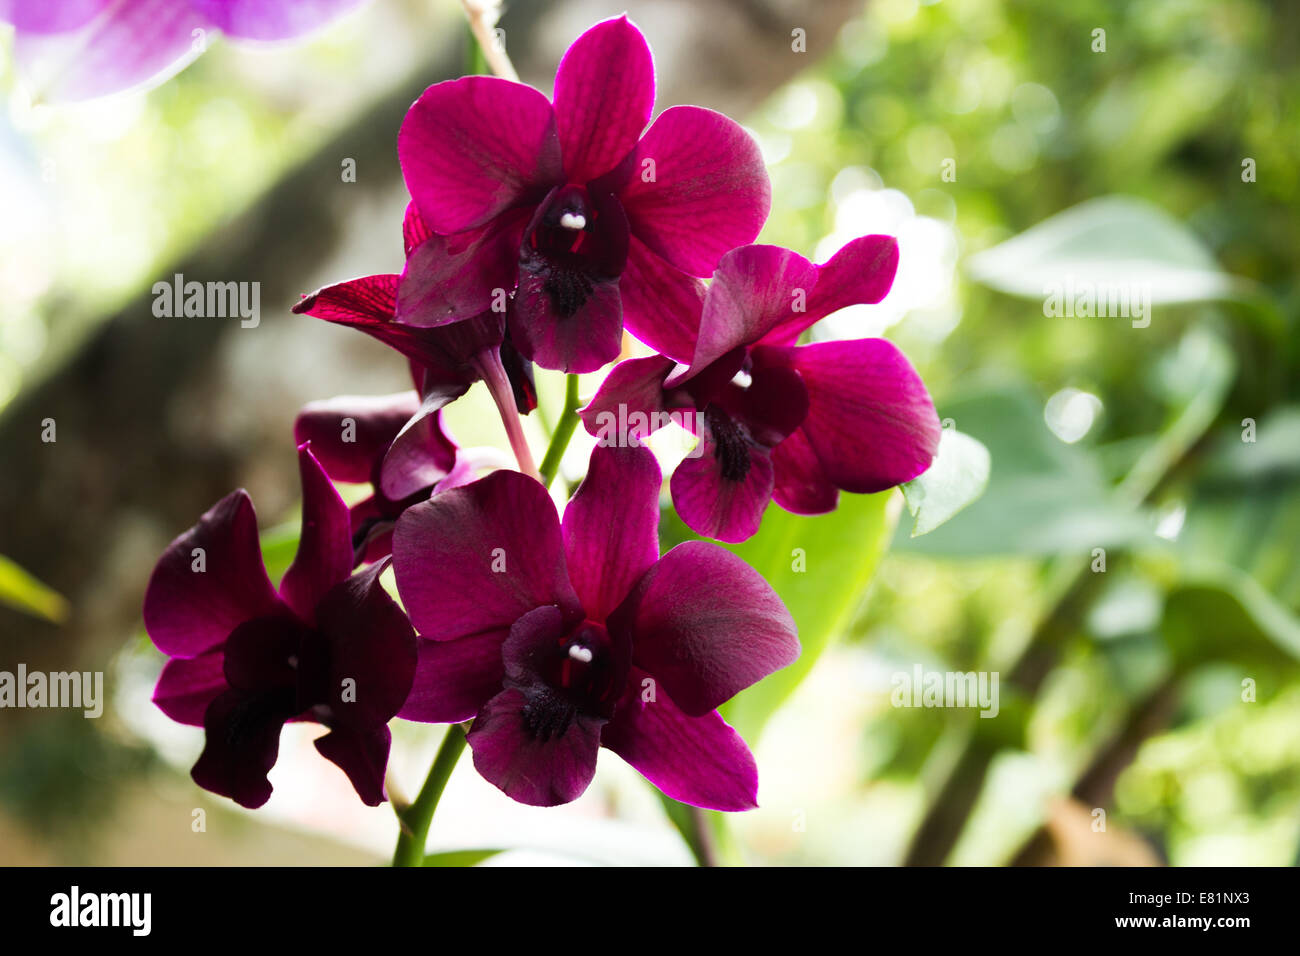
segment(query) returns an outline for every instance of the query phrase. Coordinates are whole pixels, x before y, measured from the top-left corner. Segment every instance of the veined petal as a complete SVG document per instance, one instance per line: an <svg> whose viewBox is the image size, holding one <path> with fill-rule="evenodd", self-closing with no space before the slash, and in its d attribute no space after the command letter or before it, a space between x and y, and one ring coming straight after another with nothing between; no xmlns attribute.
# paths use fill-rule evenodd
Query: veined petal
<svg viewBox="0 0 1300 956"><path fill-rule="evenodd" d="M605 444L623 444L632 439L643 439L661 426L668 411L662 384L675 366L673 360L660 356L624 360L611 370L589 403L579 412L586 430Z"/></svg>
<svg viewBox="0 0 1300 956"><path fill-rule="evenodd" d="M14 56L39 99L51 102L69 102L93 98L165 79L195 58L202 49L195 41L194 32L208 29L212 23L188 4L169 0L121 0L106 7L73 33L43 34L19 31L14 44Z"/></svg>
<svg viewBox="0 0 1300 956"><path fill-rule="evenodd" d="M353 566L350 512L311 451L307 443L298 448L299 466L303 495L302 528L295 560L285 572L280 588L281 597L303 620L310 623L316 621L316 606L332 587L348 578Z"/></svg>
<svg viewBox="0 0 1300 956"><path fill-rule="evenodd" d="M630 239L627 263L619 282L624 327L646 345L678 362L690 362L694 351L705 294L704 285L699 279L670 264L634 235Z"/></svg>
<svg viewBox="0 0 1300 956"><path fill-rule="evenodd" d="M393 440L383 459L380 470L379 487L384 496L393 501L400 501L446 478L455 467L457 447L443 429L441 411L445 404L442 393L435 392L426 400Z"/></svg>
<svg viewBox="0 0 1300 956"><path fill-rule="evenodd" d="M373 480L377 466L402 428L420 407L420 399L414 391L383 396L341 396L307 404L299 413L294 425L295 441L299 444L310 441L312 453L330 478L340 482L363 483Z"/></svg>
<svg viewBox="0 0 1300 956"><path fill-rule="evenodd" d="M151 700L172 720L192 726L203 726L204 714L209 704L219 695L229 688L223 672L223 656L220 647L192 659L172 658L164 665Z"/></svg>
<svg viewBox="0 0 1300 956"><path fill-rule="evenodd" d="M796 626L787 608L761 575L739 557L710 542L687 542L672 549L646 574L610 622L610 630L623 629L631 636L635 665L657 680L681 710L691 716L702 716L763 677L792 663L800 654Z"/></svg>
<svg viewBox="0 0 1300 956"><path fill-rule="evenodd" d="M746 439L739 424L731 424L731 432L721 435L711 423L709 432L702 436L694 454L683 459L672 475L670 485L674 507L685 524L700 535L728 542L744 541L757 532L773 490L774 476L769 449Z"/></svg>
<svg viewBox="0 0 1300 956"><path fill-rule="evenodd" d="M391 745L391 734L386 724L362 729L335 727L327 734L313 741L317 751L345 772L361 800L369 806L379 806L386 798L384 779Z"/></svg>
<svg viewBox="0 0 1300 956"><path fill-rule="evenodd" d="M659 490L663 478L653 454L644 447L606 447L598 445L592 452L587 475L565 509L562 525L569 574L588 618L602 622L626 596L634 584L658 559Z"/></svg>
<svg viewBox="0 0 1300 956"><path fill-rule="evenodd" d="M501 691L504 674L502 646L509 630L496 630L448 641L419 640L417 665L411 691L398 716L407 720L422 722L459 722L472 718L488 700Z"/></svg>
<svg viewBox="0 0 1300 956"><path fill-rule="evenodd" d="M560 148L552 106L540 92L525 85L493 77L471 76L430 86L409 109L398 135L398 153L405 182L426 226L435 232L448 235L480 227L513 206L535 202L562 179Z"/></svg>
<svg viewBox="0 0 1300 956"><path fill-rule="evenodd" d="M413 624L424 638L435 640L452 640L491 630L508 629L515 620L536 607L552 604L575 610L580 605L567 576L559 519L549 495L539 482L517 472L501 470L468 485L435 494L430 500L409 507L398 520L392 543L398 590Z"/></svg>
<svg viewBox="0 0 1300 956"><path fill-rule="evenodd" d="M774 484L772 500L784 509L793 513L809 515L833 511L837 505L839 492L834 483L830 481L802 429L798 429L773 449Z"/></svg>
<svg viewBox="0 0 1300 956"><path fill-rule="evenodd" d="M160 651L174 657L196 657L224 641L240 623L257 617L274 615L284 608L269 580L262 561L254 509L246 491L238 490L225 497L202 516L197 524L177 538L166 549L156 565L146 589L143 612L147 632Z"/></svg>
<svg viewBox="0 0 1300 956"><path fill-rule="evenodd" d="M714 710L698 716L687 716L645 672L633 668L627 692L609 723L602 729L601 744L618 754L665 794L681 802L708 809L740 812L757 807L757 768L752 755L741 737Z"/></svg>
<svg viewBox="0 0 1300 956"><path fill-rule="evenodd" d="M387 567L387 560L375 563L332 588L320 603L319 629L327 649L329 678L326 689L331 727L347 727L363 732L386 723L401 709L411 689L416 665L416 638L407 617L379 583L379 577Z"/></svg>
<svg viewBox="0 0 1300 956"><path fill-rule="evenodd" d="M531 215L528 208L506 210L484 227L448 236L431 235L409 253L398 287L395 317L403 324L425 328L445 325L481 314L504 302L505 298L516 285L521 237Z"/></svg>
<svg viewBox="0 0 1300 956"><path fill-rule="evenodd" d="M674 267L696 276L711 277L725 252L753 241L767 219L771 201L770 182L756 142L738 124L720 113L694 106L677 106L663 111L641 140L626 172L627 182L619 191L635 236Z"/></svg>
<svg viewBox="0 0 1300 956"><path fill-rule="evenodd" d="M803 331L820 319L840 309L853 305L878 303L886 296L892 286L899 260L898 244L893 236L869 235L857 238L844 245L829 261L817 267L817 281L808 298L806 312L791 315L764 335L763 340L766 344L793 345Z"/></svg>
<svg viewBox="0 0 1300 956"><path fill-rule="evenodd" d="M843 490L858 493L876 493L912 479L928 468L937 450L941 426L926 387L906 357L889 340L873 339L827 342L787 349L790 363L799 371L809 395L809 412L802 428L828 479Z"/></svg>
<svg viewBox="0 0 1300 956"><path fill-rule="evenodd" d="M634 148L652 113L655 91L654 68L651 52L641 32L625 15L597 23L578 38L564 54L557 71L554 93L554 108L566 178L571 183L584 184L615 168Z"/></svg>
<svg viewBox="0 0 1300 956"><path fill-rule="evenodd" d="M553 734L537 734L526 715L529 702L523 690L510 687L491 699L480 711L467 737L475 767L482 776L516 801L533 806L554 806L570 802L585 792L594 775L603 719L575 712L565 729Z"/></svg>

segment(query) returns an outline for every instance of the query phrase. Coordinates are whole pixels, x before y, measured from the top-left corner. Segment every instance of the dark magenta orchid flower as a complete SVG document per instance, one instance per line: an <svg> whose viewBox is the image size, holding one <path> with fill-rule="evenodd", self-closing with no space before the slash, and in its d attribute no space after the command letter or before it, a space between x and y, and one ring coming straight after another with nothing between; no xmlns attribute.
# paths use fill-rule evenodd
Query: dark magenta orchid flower
<svg viewBox="0 0 1300 956"><path fill-rule="evenodd" d="M797 345L800 334L817 320L847 305L879 302L889 290L897 265L897 244L890 236L867 236L852 241L820 267L786 249L770 246L744 246L725 255L707 292L692 359L685 368L662 356L628 360L615 367L581 415L587 430L604 442L632 443L669 421L670 412L699 436L698 452L682 461L670 480L674 504L683 521L697 533L724 541L743 541L756 533L769 500L796 514L818 514L835 509L839 491L874 493L913 479L928 468L937 449L941 425L923 382L900 350L879 338ZM628 434L617 434L618 423L629 423Z"/></svg>
<svg viewBox="0 0 1300 956"><path fill-rule="evenodd" d="M747 746L715 709L739 691L796 659L799 649L794 621L772 588L740 558L709 542L690 542L658 556L660 470L648 449L597 447L588 474L560 519L544 486L520 473L504 470L411 507L398 520L392 546L399 593L421 637L416 680L399 717L427 722L475 721L467 737L479 773L518 802L548 807L580 797L592 779L600 746L615 751L666 794L683 802L723 811L755 807L758 772Z"/></svg>
<svg viewBox="0 0 1300 956"><path fill-rule="evenodd" d="M343 396L307 404L300 412L294 424L295 440L300 444L308 442L326 474L335 482L371 484L372 494L350 506L352 539L356 564L376 561L391 553L391 535L396 518L410 505L428 498L435 489L444 490L467 483L488 467L505 467L509 462L493 448L459 448L444 426L441 408L427 413L417 391L410 391L386 396Z"/></svg>
<svg viewBox="0 0 1300 956"><path fill-rule="evenodd" d="M16 30L15 57L44 99L71 101L89 99L167 78L204 49L208 33L221 33L238 40L273 41L293 38L316 29L362 1L356 0L113 0L0 0L0 21L12 23Z"/></svg>
<svg viewBox="0 0 1300 956"><path fill-rule="evenodd" d="M623 327L660 352L683 361L690 360L702 288L698 277L708 277L725 251L755 238L770 207L770 185L756 143L735 122L710 110L689 106L669 108L649 127L655 92L653 59L643 35L625 16L600 22L577 39L559 63L552 101L532 87L492 77L472 76L433 85L410 108L399 135L399 157L408 189L425 223L444 241L410 257L398 295L397 320L417 326L444 325L482 312L493 298L515 290L509 330L520 351L543 367L573 372L592 371L618 357Z"/></svg>
<svg viewBox="0 0 1300 956"><path fill-rule="evenodd" d="M330 729L315 742L318 752L344 770L363 802L374 806L385 800L384 777L391 741L387 724L408 696L416 663L416 641L408 619L378 582L387 560L354 574L349 511L306 444L298 449L303 491L302 533L297 555L276 592L262 562L254 508L242 489L225 497L167 548L151 575L144 602L144 622L153 643L168 657L152 699L172 720L205 728L207 742L191 774L197 785L252 809L265 803L273 790L266 776L276 761L281 730L289 721L314 721Z"/></svg>

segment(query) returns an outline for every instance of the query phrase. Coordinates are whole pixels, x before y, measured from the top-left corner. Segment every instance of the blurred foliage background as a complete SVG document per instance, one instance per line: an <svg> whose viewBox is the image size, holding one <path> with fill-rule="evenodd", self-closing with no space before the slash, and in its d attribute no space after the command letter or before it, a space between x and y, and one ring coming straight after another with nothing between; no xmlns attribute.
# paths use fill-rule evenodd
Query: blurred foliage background
<svg viewBox="0 0 1300 956"><path fill-rule="evenodd" d="M733 112L758 136L774 182L773 214L761 238L823 259L847 238L874 231L900 236L901 274L888 300L826 319L814 336L887 334L918 364L943 418L989 447L993 468L986 495L937 531L912 539L899 495L847 500L834 518L793 519L774 509L746 554L792 603L810 652L804 665L729 712L759 754L762 809L729 821L728 853L755 863L1292 864L1300 853L1300 426L1297 313L1300 8L1261 0L1086 0L1068 5L1010 0L875 0L807 12L784 2L631 2L520 4L502 22L521 73L546 90L559 51L591 21L626 8L649 34L661 74L658 108L689 100ZM465 33L455 4L379 0L297 48L251 53L221 46L148 95L62 109L26 104L5 55L0 66L9 108L0 120L0 446L4 452L0 551L70 600L63 624L0 611L0 667L107 668L111 700L104 719L0 712L0 853L6 861L366 862L383 857L394 835L390 812L360 807L339 776L287 735L272 804L252 817L201 796L185 775L199 732L169 725L147 702L160 659L139 632L138 603L150 565L164 544L229 487L249 486L265 527L293 520L291 415L308 398L402 388L402 367L370 342L275 311L322 282L398 266L402 193L392 154L401 109L426 83L464 70ZM554 814L515 807L461 766L433 829L439 845L524 848L494 860L680 862L686 859L653 794L607 755L591 794ZM262 330L180 331L149 315L147 289L177 268L264 281ZM1120 318L1045 316L1041 277L1109 278L1125 273L1154 283L1149 327ZM1000 713L891 707L891 678L919 664L928 671L989 671L1000 675ZM138 418L106 448L76 444L97 422L60 424L58 452L40 448L38 423L60 400L79 410L103 398L108 429ZM395 777L413 790L437 741L432 727L398 726ZM456 434L471 444L503 443L487 399L476 391L451 416ZM175 362L181 371L117 409L112 383ZM560 381L542 375L543 413L558 407ZM339 161L360 155L358 184L339 185ZM193 807L213 812L206 835L191 831ZM808 53L789 52L794 28L807 31ZM788 567L791 547L807 551L807 572ZM103 346L106 328L139 351ZM578 476L586 449L576 446L565 465Z"/></svg>

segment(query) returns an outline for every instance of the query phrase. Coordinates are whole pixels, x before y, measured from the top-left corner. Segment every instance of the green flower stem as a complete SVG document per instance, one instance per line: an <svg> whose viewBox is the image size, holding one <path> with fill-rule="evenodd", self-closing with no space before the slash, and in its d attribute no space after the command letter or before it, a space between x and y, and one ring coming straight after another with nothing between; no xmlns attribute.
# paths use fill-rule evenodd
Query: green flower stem
<svg viewBox="0 0 1300 956"><path fill-rule="evenodd" d="M579 421L578 410L581 404L578 395L578 374L569 374L566 379L566 390L563 410L556 424L539 470L542 483L549 487L558 471L560 463Z"/></svg>
<svg viewBox="0 0 1300 956"><path fill-rule="evenodd" d="M424 784L414 802L398 813L401 828L393 858L393 867L423 866L428 831L439 801L449 778L466 745L466 732L463 725L453 724L448 727L446 735L436 755Z"/></svg>

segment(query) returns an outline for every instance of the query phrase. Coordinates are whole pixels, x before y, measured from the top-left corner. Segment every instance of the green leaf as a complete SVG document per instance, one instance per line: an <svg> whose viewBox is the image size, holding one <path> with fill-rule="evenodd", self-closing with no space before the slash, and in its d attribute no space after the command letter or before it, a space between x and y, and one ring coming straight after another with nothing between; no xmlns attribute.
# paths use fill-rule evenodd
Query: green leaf
<svg viewBox="0 0 1300 956"><path fill-rule="evenodd" d="M469 849L446 851L425 855L422 865L426 867L469 867L474 866L501 853L506 852L504 848L495 848L491 849Z"/></svg>
<svg viewBox="0 0 1300 956"><path fill-rule="evenodd" d="M6 605L56 624L63 623L68 615L69 607L66 599L31 575L16 563L4 555L0 555L0 602Z"/></svg>
<svg viewBox="0 0 1300 956"><path fill-rule="evenodd" d="M992 459L986 491L964 511L959 521L953 521L917 538L900 529L893 542L895 550L949 557L979 557L999 555L1048 555L1117 546L1151 538L1151 523L1136 509L1117 500L1104 474L1086 446L1065 444L1050 431L1044 419L1042 399L1026 384L997 384L943 402L942 414L953 419L961 432L980 441Z"/></svg>
<svg viewBox="0 0 1300 956"><path fill-rule="evenodd" d="M1300 622L1249 575L1231 567L1205 565L1190 569L1166 597L1160 629L1178 667L1189 669L1213 661L1225 661L1274 669L1285 666L1294 668L1300 660Z"/></svg>
<svg viewBox="0 0 1300 956"><path fill-rule="evenodd" d="M747 739L754 740L776 708L793 692L828 646L851 623L895 525L899 509L889 507L892 491L873 495L842 494L836 511L818 516L796 516L771 505L765 514L760 531L746 542L726 546L760 572L787 605L798 626L802 653L795 663L746 689L721 708L723 714ZM669 508L663 519L663 535L668 545L697 538Z"/></svg>
<svg viewBox="0 0 1300 956"><path fill-rule="evenodd" d="M269 529L262 533L260 540L263 560L269 577L273 582L278 582L292 562L297 552L301 528L299 522L288 522Z"/></svg>
<svg viewBox="0 0 1300 956"><path fill-rule="evenodd" d="M919 477L901 486L909 511L914 518L912 537L926 534L944 523L981 496L988 484L991 463L988 450L981 442L952 428L945 428L942 433L936 457L929 468Z"/></svg>
<svg viewBox="0 0 1300 956"><path fill-rule="evenodd" d="M1077 289L1088 285L1094 289L1149 288L1152 303L1172 304L1237 299L1253 294L1248 284L1225 273L1194 233L1155 205L1132 197L1108 196L1087 201L1051 217L1015 237L969 258L966 269L973 279L999 291L1019 297L1042 299L1051 290L1071 283Z"/></svg>

